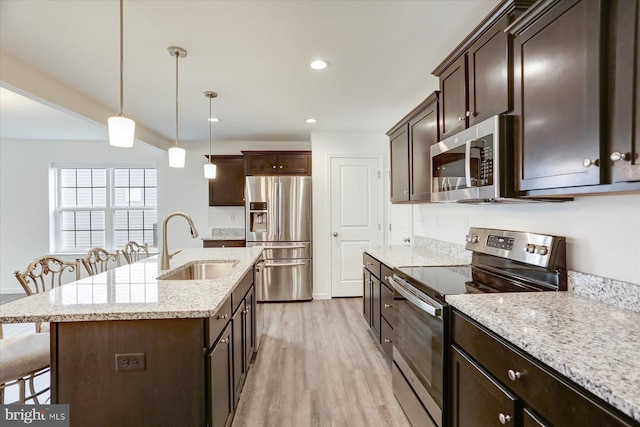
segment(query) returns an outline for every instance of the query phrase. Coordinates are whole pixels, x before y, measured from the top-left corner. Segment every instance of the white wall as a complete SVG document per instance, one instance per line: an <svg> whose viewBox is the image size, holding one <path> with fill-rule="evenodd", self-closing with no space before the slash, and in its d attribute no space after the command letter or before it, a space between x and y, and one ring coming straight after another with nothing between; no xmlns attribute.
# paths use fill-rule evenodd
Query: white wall
<svg viewBox="0 0 640 427"><path fill-rule="evenodd" d="M331 297L331 228L329 186L330 179L329 172L329 157L334 154L347 154L356 156L370 155L375 156L382 156L384 170L382 176L386 176L386 170L388 166L388 139L384 134L355 132L312 132L311 136L313 188L313 282L314 289L313 294L314 299L325 299ZM383 179L384 187L383 202L389 200L387 179ZM384 218L383 230L388 230L387 218Z"/></svg>
<svg viewBox="0 0 640 427"><path fill-rule="evenodd" d="M564 236L567 238L567 261L569 269L594 275L640 284L640 194L615 195L582 196L571 202L561 203L536 203L509 205L469 205L447 204L423 204L414 206L414 235L429 237L463 245L465 236L470 226L508 229Z"/></svg>

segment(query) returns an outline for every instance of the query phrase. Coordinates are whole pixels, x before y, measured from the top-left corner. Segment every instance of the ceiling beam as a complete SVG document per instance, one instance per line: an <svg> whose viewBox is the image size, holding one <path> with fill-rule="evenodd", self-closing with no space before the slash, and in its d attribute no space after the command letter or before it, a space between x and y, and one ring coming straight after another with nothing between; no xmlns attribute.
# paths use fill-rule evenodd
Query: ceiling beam
<svg viewBox="0 0 640 427"><path fill-rule="evenodd" d="M107 107L82 93L21 62L10 56L0 52L0 86L13 91L50 107L87 121L106 127L108 117L113 116L117 111ZM162 149L166 150L172 145L172 141L152 130L136 123L135 137L136 141L149 144Z"/></svg>

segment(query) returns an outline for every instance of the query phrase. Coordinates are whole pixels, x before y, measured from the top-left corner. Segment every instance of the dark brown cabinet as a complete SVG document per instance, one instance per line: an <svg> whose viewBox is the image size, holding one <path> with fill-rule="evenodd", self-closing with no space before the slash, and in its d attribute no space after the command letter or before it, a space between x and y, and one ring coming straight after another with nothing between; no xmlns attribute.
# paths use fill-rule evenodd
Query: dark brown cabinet
<svg viewBox="0 0 640 427"><path fill-rule="evenodd" d="M311 175L311 151L242 151L245 163L245 169L244 171L247 176L252 175Z"/></svg>
<svg viewBox="0 0 640 427"><path fill-rule="evenodd" d="M387 134L390 138L391 168L391 203L406 202L430 201L431 187L431 168L430 147L439 141L439 133L438 110L439 112L438 92L436 91L391 129Z"/></svg>
<svg viewBox="0 0 640 427"><path fill-rule="evenodd" d="M608 119L610 124L608 137L609 145L603 156L604 161L609 162L611 169L611 183L622 183L632 181L640 181L640 61L639 55L640 45L640 2L636 0L610 0L608 4L610 17L609 74L609 114Z"/></svg>
<svg viewBox="0 0 640 427"><path fill-rule="evenodd" d="M393 292L390 284L388 280L392 273L392 269L379 261L368 253L363 252L363 315L377 344L382 351L387 357L390 362L392 358L393 338Z"/></svg>
<svg viewBox="0 0 640 427"><path fill-rule="evenodd" d="M207 356L208 361L207 365L209 381L209 386L207 390L208 404L209 409L207 418L208 424L212 427L227 427L231 423L233 412L233 355L231 338L232 332L231 324L227 322L227 326L217 342L213 347Z"/></svg>
<svg viewBox="0 0 640 427"><path fill-rule="evenodd" d="M604 58L602 54L603 24L603 2L596 0L572 0L560 1L552 0L538 3L509 30L514 36L514 111L517 129L516 155L517 185L519 190L532 190L600 184L603 167L600 150L603 133L602 122L603 77L601 71Z"/></svg>
<svg viewBox="0 0 640 427"><path fill-rule="evenodd" d="M560 426L579 425L583 427L630 427L638 424L581 387L560 376L543 364L454 309L452 314L451 339L452 343L451 360L451 424L457 427L470 426L479 427L503 424L531 426Z"/></svg>
<svg viewBox="0 0 640 427"><path fill-rule="evenodd" d="M246 240L203 240L203 248L214 248L235 247L246 247Z"/></svg>
<svg viewBox="0 0 640 427"><path fill-rule="evenodd" d="M510 38L504 31L510 23L533 3L533 1L512 0L501 2L458 46L432 73L439 78L440 100L440 138L444 139L470 126L496 115L510 111L512 107L512 95L513 75L511 67L512 55Z"/></svg>
<svg viewBox="0 0 640 427"><path fill-rule="evenodd" d="M212 157L213 162L216 166L216 178L209 180L209 206L244 206L245 177L244 172L244 160L243 156L228 155L216 155Z"/></svg>

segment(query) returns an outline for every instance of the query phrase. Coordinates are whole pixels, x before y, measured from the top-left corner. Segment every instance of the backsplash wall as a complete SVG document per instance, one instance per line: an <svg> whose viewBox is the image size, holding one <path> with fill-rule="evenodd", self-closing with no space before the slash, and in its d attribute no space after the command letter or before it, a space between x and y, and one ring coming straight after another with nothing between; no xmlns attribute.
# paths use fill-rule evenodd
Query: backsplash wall
<svg viewBox="0 0 640 427"><path fill-rule="evenodd" d="M479 205L441 204L422 204L413 206L413 229L414 241L421 236L463 245L469 227L483 227L526 231L563 236L567 237L567 257L568 269L640 285L640 194L585 196L577 198L573 202Z"/></svg>

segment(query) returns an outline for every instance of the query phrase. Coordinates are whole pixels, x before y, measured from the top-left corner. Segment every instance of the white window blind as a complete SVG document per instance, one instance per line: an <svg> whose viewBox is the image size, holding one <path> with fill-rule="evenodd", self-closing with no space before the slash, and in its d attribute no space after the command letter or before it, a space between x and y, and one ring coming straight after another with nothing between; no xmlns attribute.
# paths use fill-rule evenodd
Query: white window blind
<svg viewBox="0 0 640 427"><path fill-rule="evenodd" d="M155 168L112 167L71 167L65 166L54 167L55 177L56 205L54 223L55 252L83 252L93 247L102 247L112 250L121 249L127 241L133 240L141 244L146 243L155 247L155 232L157 221L157 172Z"/></svg>

